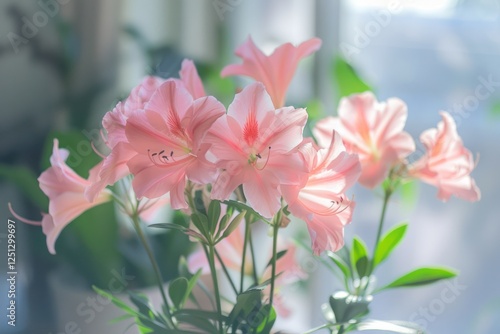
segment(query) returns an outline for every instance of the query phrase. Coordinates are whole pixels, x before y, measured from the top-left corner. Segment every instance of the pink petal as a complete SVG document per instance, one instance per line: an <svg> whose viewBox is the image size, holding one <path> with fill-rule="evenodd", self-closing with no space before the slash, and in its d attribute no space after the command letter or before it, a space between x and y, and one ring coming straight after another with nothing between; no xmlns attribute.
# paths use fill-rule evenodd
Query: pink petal
<svg viewBox="0 0 500 334"><path fill-rule="evenodd" d="M100 192L108 185L112 185L124 177L130 174L127 163L136 154L128 143L124 142L120 142L114 147L109 155L99 164L90 170L89 179L90 183L85 190L85 196L88 201L93 202Z"/></svg>
<svg viewBox="0 0 500 334"><path fill-rule="evenodd" d="M264 217L268 218L272 218L276 212L280 209L281 205L280 200L281 195L278 189L279 181L275 174L266 170L263 170L258 172L254 170L249 170L247 178L248 182L243 183L243 190L249 205L256 211Z"/></svg>
<svg viewBox="0 0 500 334"><path fill-rule="evenodd" d="M301 59L309 55L318 50L321 45L321 40L314 38L302 43L296 47L289 43L282 45L276 49L272 55L268 56L264 55L255 45L250 36L242 45L238 47L235 53L239 57L243 59L243 63L229 65L224 68L221 73L222 76L240 75L248 76L263 83L271 96L275 107L278 108L283 106L285 98L286 92Z"/></svg>
<svg viewBox="0 0 500 334"><path fill-rule="evenodd" d="M195 100L196 99L206 96L206 94L201 80L199 76L195 66L192 60L185 59L182 63L181 69L179 73L180 75L180 79L186 88Z"/></svg>

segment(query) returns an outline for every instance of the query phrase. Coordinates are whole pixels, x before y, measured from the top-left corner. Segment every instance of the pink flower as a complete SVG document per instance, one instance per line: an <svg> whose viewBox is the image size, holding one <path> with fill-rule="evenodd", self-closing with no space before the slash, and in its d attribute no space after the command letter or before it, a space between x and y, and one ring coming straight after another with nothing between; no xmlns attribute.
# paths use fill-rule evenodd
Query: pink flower
<svg viewBox="0 0 500 334"><path fill-rule="evenodd" d="M307 224L311 238L313 252L318 255L325 250L338 251L343 245L343 227L350 223L354 206L354 202L348 200L343 193L357 181L361 170L358 158L355 154L348 154L345 149L339 136L333 131L330 144L327 148L317 149L313 142L305 142L300 150L308 168L309 176L301 186L282 186L283 195L288 205L288 210L296 217L304 220Z"/></svg>
<svg viewBox="0 0 500 334"><path fill-rule="evenodd" d="M129 144L125 134L125 126L128 118L135 112L143 110L154 94L166 80L155 76L147 76L142 80L140 84L133 89L125 102L119 102L115 108L104 116L102 124L107 133L106 144L111 150L95 173L92 178L93 182L86 191L86 196L88 200L93 201L99 192L107 186L113 184L117 181L130 174L127 163L131 158L135 156L135 152ZM180 79L173 79L182 85L195 99L206 96L203 86L193 62L191 60L185 59L182 63L180 74Z"/></svg>
<svg viewBox="0 0 500 334"><path fill-rule="evenodd" d="M339 133L343 140L348 152L358 154L362 170L359 182L366 187L372 188L381 183L387 175L389 170L415 150L415 145L411 136L403 130L407 116L407 106L402 100L395 98L379 103L371 92L360 93L341 100L338 111L339 117L328 117L318 123L313 132L321 146L327 146L330 142L333 128Z"/></svg>
<svg viewBox="0 0 500 334"><path fill-rule="evenodd" d="M271 100L261 83L255 83L246 87L241 93L237 94L229 108L228 113L216 121L206 138L206 142L212 144L211 151L217 159L217 166L222 169L212 188L212 199L227 200L233 191L241 184L249 205L265 217L271 217L281 208L279 185L284 184L297 184L300 179L300 173L306 170L299 155L294 149L302 140L302 132L307 119L306 110L287 107L275 110Z"/></svg>
<svg viewBox="0 0 500 334"><path fill-rule="evenodd" d="M470 174L475 167L475 163L472 155L470 151L464 147L461 139L456 130L456 125L453 119L448 113L444 111L440 113L442 117L442 121L438 123L437 129L435 128L424 131L421 135L420 139L427 151L414 165L410 166L409 175L415 177L438 188L438 198L445 201L449 199L451 195L470 201L478 201L480 198L480 191Z"/></svg>
<svg viewBox="0 0 500 334"><path fill-rule="evenodd" d="M65 162L69 154L67 150L58 148L58 140L54 139L53 153L50 159L51 167L42 173L38 179L41 189L49 198L49 214L43 214L42 222L40 222L47 237L47 245L50 253L55 254L55 243L58 236L63 229L72 221L86 211L111 199L110 192L105 190L98 193L94 202L89 202L84 195L84 190L92 183L74 172ZM34 224L37 222L27 220L16 215L16 217L23 221Z"/></svg>
<svg viewBox="0 0 500 334"><path fill-rule="evenodd" d="M221 73L222 77L237 75L241 75L250 77L264 84L273 101L275 107L279 108L284 106L286 93L294 75L297 67L300 60L310 55L319 49L321 45L321 40L316 37L304 42L296 47L289 43L284 44L277 48L271 55L267 56L259 49L255 45L251 37L249 37L242 45L237 48L235 54L244 60L242 64L232 64L225 67Z"/></svg>
<svg viewBox="0 0 500 334"><path fill-rule="evenodd" d="M130 95L123 103L119 102L113 110L107 113L103 118L102 124L106 132L106 144L111 150L108 155L104 157L102 162L96 166L90 177L92 184L86 189L85 196L90 201L94 201L98 193L107 186L113 184L119 180L130 174L127 163L135 154L133 150L129 144L125 134L125 126L128 118L132 115L134 111L144 109L145 105L151 98L154 93L165 80L154 76L148 76L143 79L141 83L133 89Z"/></svg>
<svg viewBox="0 0 500 334"><path fill-rule="evenodd" d="M216 171L215 166L206 159L205 155L210 145L204 142L205 135L215 120L224 114L225 110L222 104L212 97L204 97L193 101L191 94L179 83L173 80L167 80L155 93L147 104L144 111L136 111L128 118L125 130L127 139L136 154L126 163L130 171L134 174L133 187L138 197L157 198L169 192L173 209L187 208L188 206L184 197L185 184L188 179L196 183L203 184L210 183L213 179Z"/></svg>

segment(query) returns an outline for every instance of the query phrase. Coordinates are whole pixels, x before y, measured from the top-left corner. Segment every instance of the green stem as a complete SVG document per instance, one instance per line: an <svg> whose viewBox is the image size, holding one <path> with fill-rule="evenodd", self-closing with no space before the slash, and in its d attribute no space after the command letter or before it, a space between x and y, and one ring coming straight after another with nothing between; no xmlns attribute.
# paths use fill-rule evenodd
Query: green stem
<svg viewBox="0 0 500 334"><path fill-rule="evenodd" d="M238 291L227 269L227 268L222 259L216 248L214 247L215 254L218 260L221 265L224 272L235 294L238 295Z"/></svg>
<svg viewBox="0 0 500 334"><path fill-rule="evenodd" d="M244 280L245 272L246 258L247 246L250 234L250 223L246 221L245 224L245 228L244 239L242 255L242 262L240 270L240 294L243 292L244 288Z"/></svg>
<svg viewBox="0 0 500 334"><path fill-rule="evenodd" d="M281 217L282 211L280 210L277 215L275 220L273 222L273 238L272 259L272 274L271 278L270 297L270 306L272 309L273 303L274 292L275 286L276 269L277 253L277 235L278 237L279 224L281 220Z"/></svg>
<svg viewBox="0 0 500 334"><path fill-rule="evenodd" d="M319 326L306 331L306 332L302 333L305 334L309 334L313 333L322 329L329 328L330 326L329 324L326 324Z"/></svg>
<svg viewBox="0 0 500 334"><path fill-rule="evenodd" d="M374 267L376 253L381 236L383 228L386 212L389 201L390 198L393 192L392 187L388 186L384 188L384 194L383 205L378 227L376 238L374 246L372 261L370 270L373 271Z"/></svg>
<svg viewBox="0 0 500 334"><path fill-rule="evenodd" d="M167 317L174 329L176 327L174 321L173 321L169 303L167 298L165 292L163 285L163 279L160 270L150 246L142 229L140 224L138 215L135 213L132 217L133 224L139 238L142 244L146 251L153 268L156 277L157 283L159 287L165 308L167 312Z"/></svg>
<svg viewBox="0 0 500 334"><path fill-rule="evenodd" d="M252 261L252 273L254 281L254 283L257 285L259 282L259 278L258 280L257 274L256 267L257 269L256 263L255 250L254 252L253 239L252 235L250 232L249 239L250 250Z"/></svg>
<svg viewBox="0 0 500 334"><path fill-rule="evenodd" d="M214 288L214 295L215 293L217 311L220 316L219 325L219 333L223 334L222 312L221 305L221 301L218 283L217 275L215 265L215 248L213 244L208 245L208 251L205 246L204 248L207 258L209 262L212 279L213 284Z"/></svg>

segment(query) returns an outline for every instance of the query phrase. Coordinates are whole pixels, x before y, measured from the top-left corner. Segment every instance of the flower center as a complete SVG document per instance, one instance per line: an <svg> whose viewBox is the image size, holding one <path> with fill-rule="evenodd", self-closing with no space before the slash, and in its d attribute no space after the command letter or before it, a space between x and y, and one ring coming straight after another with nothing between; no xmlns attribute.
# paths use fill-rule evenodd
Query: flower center
<svg viewBox="0 0 500 334"><path fill-rule="evenodd" d="M259 170L263 170L266 167L270 157L271 151L271 146L269 146L269 150L265 161L263 165L260 167L257 166L258 162L263 159L261 153L251 153L248 159L248 163L253 166L257 169Z"/></svg>

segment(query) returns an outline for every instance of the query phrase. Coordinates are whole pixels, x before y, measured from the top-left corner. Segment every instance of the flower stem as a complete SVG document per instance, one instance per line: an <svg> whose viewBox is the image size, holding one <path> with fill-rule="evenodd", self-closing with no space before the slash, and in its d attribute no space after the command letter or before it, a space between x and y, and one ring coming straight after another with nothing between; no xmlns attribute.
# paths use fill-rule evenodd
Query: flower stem
<svg viewBox="0 0 500 334"><path fill-rule="evenodd" d="M214 288L214 292L216 301L216 305L217 311L220 316L219 325L219 333L223 333L222 311L221 306L221 300L218 283L217 275L215 265L215 247L212 243L208 245L208 251L205 246L204 248L207 258L209 262L212 279Z"/></svg>
<svg viewBox="0 0 500 334"><path fill-rule="evenodd" d="M387 186L385 187L384 188L384 194L383 205L378 227L376 238L374 246L372 261L370 268L370 272L372 272L374 268L376 254L380 240L382 232L385 219L385 217L389 200L393 192L393 188L391 186Z"/></svg>
<svg viewBox="0 0 500 334"><path fill-rule="evenodd" d="M235 284L234 283L225 264L224 263L216 248L214 247L215 256L216 256L218 260L221 265L224 272L235 294L238 295L238 291Z"/></svg>
<svg viewBox="0 0 500 334"><path fill-rule="evenodd" d="M249 242L251 255L252 261L252 273L255 285L256 283L256 286L259 282L259 280L257 276L256 265L256 260L254 248L253 243L253 238L251 232L249 235Z"/></svg>
<svg viewBox="0 0 500 334"><path fill-rule="evenodd" d="M160 291L165 308L167 312L167 316L168 320L173 327L176 328L174 321L173 321L169 303L167 298L165 292L163 285L163 279L158 265L156 261L153 253L144 233L142 230L139 220L138 214L134 214L132 217L133 224L139 238L143 246L146 251L153 268Z"/></svg>
<svg viewBox="0 0 500 334"><path fill-rule="evenodd" d="M246 259L246 255L248 242L250 235L250 223L246 221L245 222L245 228L244 239L242 255L242 259L240 271L240 294L243 292L244 288L244 279L245 273Z"/></svg>
<svg viewBox="0 0 500 334"><path fill-rule="evenodd" d="M272 274L271 278L270 297L270 307L272 308L273 304L274 294L275 284L276 272L277 250L277 241L279 226L280 220L281 222L281 217L282 211L280 210L277 215L275 220L273 222L273 238L272 259Z"/></svg>

